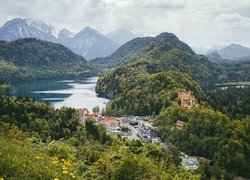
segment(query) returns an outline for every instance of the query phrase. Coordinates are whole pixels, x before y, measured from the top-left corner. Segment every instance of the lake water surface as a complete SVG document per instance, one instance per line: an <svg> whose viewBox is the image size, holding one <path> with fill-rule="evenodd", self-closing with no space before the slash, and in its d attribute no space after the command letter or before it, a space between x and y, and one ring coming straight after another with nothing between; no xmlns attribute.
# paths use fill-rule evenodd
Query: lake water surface
<svg viewBox="0 0 250 180"><path fill-rule="evenodd" d="M31 98L35 98L41 102L47 101L51 104L56 108L64 107L81 108L88 108L91 112L93 108L98 105L101 108L105 107L105 104L110 100L103 98L99 97L95 92L95 88L98 77L91 77L93 78L88 78L80 80L38 80L22 82L15 83L13 84L14 88L12 95L17 96L27 96Z"/></svg>

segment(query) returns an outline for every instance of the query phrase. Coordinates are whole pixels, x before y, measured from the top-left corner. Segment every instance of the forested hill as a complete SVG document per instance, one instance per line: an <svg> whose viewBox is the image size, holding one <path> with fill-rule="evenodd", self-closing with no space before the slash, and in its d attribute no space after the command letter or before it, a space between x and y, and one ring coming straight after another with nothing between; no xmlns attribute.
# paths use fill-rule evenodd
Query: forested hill
<svg viewBox="0 0 250 180"><path fill-rule="evenodd" d="M206 88L210 88L216 82L218 78L223 80L223 70L217 65L208 61L207 57L200 55L196 55L189 46L178 39L174 34L170 33L162 33L154 38L146 37L148 38L138 38L131 41L127 43L120 48L112 55L104 59L95 59L90 62L98 64L102 63L107 67L114 67L121 66L124 68L129 67L134 68L135 71L143 71L147 73L152 74L159 72L168 71L176 71L188 74L193 79L198 82L201 87Z"/></svg>
<svg viewBox="0 0 250 180"><path fill-rule="evenodd" d="M96 58L90 61L90 63L101 66L105 68L112 68L120 66L122 64L137 54L139 54L139 51L144 48L147 44L150 44L153 40L155 38L149 37L143 37L139 38L136 38L126 43L119 48L112 54L109 56L101 58Z"/></svg>
<svg viewBox="0 0 250 180"><path fill-rule="evenodd" d="M129 42L122 47L134 43L137 50L133 50L133 48L127 48L127 57L125 51L126 50L119 49L120 52L126 56L121 66L107 73L100 78L97 83L96 90L99 95L114 99L109 104L111 105L109 111L114 114L126 114L143 115L156 113L157 115L161 110L163 108L169 106L176 97L179 90L190 90L199 100L202 95L201 89L197 88L200 86L203 90L213 89L215 84L220 82L249 80L249 64L244 64L240 65L240 69L231 65L219 65L209 62L206 56L196 55L189 46L182 42L174 35L170 33L163 33L155 38L146 38L142 41L143 38L138 38ZM120 57L116 54L113 54L113 56ZM136 45L136 41L141 43L137 44Z"/></svg>
<svg viewBox="0 0 250 180"><path fill-rule="evenodd" d="M221 63L219 67L223 69L223 76L220 77L225 80L225 78L227 82L235 82L246 81L250 81L250 59L249 61L235 62L229 62Z"/></svg>
<svg viewBox="0 0 250 180"><path fill-rule="evenodd" d="M174 34L170 33L164 32L155 37L156 38L150 37L146 37L136 38L126 43L119 48L110 56L103 58L98 58L91 60L91 63L96 64L102 65L109 68L117 67L125 63L130 61L138 56L144 55L144 53L148 52L155 51L157 46L160 46L161 48L159 53L164 51L168 51L174 48L176 48L187 52L191 54L195 54L189 46L178 39Z"/></svg>
<svg viewBox="0 0 250 180"><path fill-rule="evenodd" d="M142 72L138 72L133 69L129 68L118 68L112 73L106 75L106 76L99 79L96 88L98 94L114 99L106 106L106 111L108 111L114 115L121 115L126 114L141 115L158 114L163 107L167 107L172 105L172 102L176 101L178 96L178 92L185 90L191 91L196 97L201 98L203 94L199 85L188 76L184 74L176 72L163 72L157 73L150 75Z"/></svg>
<svg viewBox="0 0 250 180"><path fill-rule="evenodd" d="M2 80L6 80L10 81L15 80L23 80L28 79L57 77L80 76L90 76L93 72L92 68L88 64L86 60L82 56L77 55L67 48L62 45L49 42L45 41L38 40L33 38L27 38L23 39L19 39L15 41L8 42L4 41L0 41L0 76Z"/></svg>

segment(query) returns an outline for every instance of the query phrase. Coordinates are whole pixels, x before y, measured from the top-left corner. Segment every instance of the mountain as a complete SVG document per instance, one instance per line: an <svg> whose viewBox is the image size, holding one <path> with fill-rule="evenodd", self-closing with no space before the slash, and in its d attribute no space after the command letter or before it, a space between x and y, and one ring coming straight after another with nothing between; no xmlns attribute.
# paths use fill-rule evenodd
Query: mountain
<svg viewBox="0 0 250 180"><path fill-rule="evenodd" d="M222 61L222 59L220 55L219 55L217 50L215 50L206 55L207 56L209 61L216 63L221 63Z"/></svg>
<svg viewBox="0 0 250 180"><path fill-rule="evenodd" d="M143 94L144 91L138 92L132 92L142 88L142 89L151 76L163 72L179 72L189 76L201 86L204 90L212 89L216 83L221 83L229 81L240 81L250 79L248 71L249 63L242 64L241 72L236 66L234 67L230 64L218 65L209 61L206 56L195 54L191 48L186 44L178 39L173 33L162 33L155 37L137 38L130 41L122 46L115 52L110 57L95 59L90 62L95 65L115 69L104 74L97 82L96 90L99 95L114 99L115 102L124 104L126 100L125 96L129 99L137 99L129 97L132 96L137 97L140 93L140 98L146 96L147 93ZM172 82L170 79L169 83L169 87L173 86ZM161 86L156 85L155 89L162 88ZM133 102L127 101L127 106ZM125 101L120 102L119 98ZM180 81L185 82L180 79Z"/></svg>
<svg viewBox="0 0 250 180"><path fill-rule="evenodd" d="M128 42L123 45L109 57L101 58L97 58L92 60L91 63L100 65L105 67L112 68L117 67L130 61L133 61L133 59L137 59L152 52L157 54L153 54L151 55L156 55L152 58L157 58L157 56L161 56L163 52L167 52L172 49L176 48L177 49L186 51L186 52L191 54L195 54L191 48L187 45L179 40L174 34L170 33L162 33L154 38L152 37L148 37L136 38Z"/></svg>
<svg viewBox="0 0 250 180"><path fill-rule="evenodd" d="M72 45L71 44L72 37L75 35L66 29L62 29L61 31L60 29L60 33L59 31L57 42L61 44L67 45L68 47Z"/></svg>
<svg viewBox="0 0 250 180"><path fill-rule="evenodd" d="M178 39L173 33L162 33L155 37L137 38L125 44L109 57L97 60L97 59L90 62L99 65L105 65L107 67L117 68L100 78L97 84L97 91L100 95L112 98L119 97L122 93L130 90L137 86L137 83L143 83L145 78L153 74L170 71L180 72L190 76L194 80L203 88L206 89L210 89L220 76L223 80L223 73L219 66L213 63L209 62L205 56L195 54L191 48L186 44Z"/></svg>
<svg viewBox="0 0 250 180"><path fill-rule="evenodd" d="M70 44L63 44L69 47L75 52L83 56L88 59L91 59L97 57L102 57L107 56L111 54L119 47L119 44L114 41L109 39L102 34L95 30L89 27L87 27L78 33L71 39Z"/></svg>
<svg viewBox="0 0 250 180"><path fill-rule="evenodd" d="M216 45L212 47L203 54L208 54L216 50L217 51L221 50L221 49L225 48L225 46L217 45Z"/></svg>
<svg viewBox="0 0 250 180"><path fill-rule="evenodd" d="M91 63L111 68L117 67L123 64L126 64L133 61L137 61L141 59L145 59L142 57L148 55L153 56L152 58L157 60L160 56L164 56L164 53L167 53L171 51L169 50L180 50L184 51L189 54L194 55L196 55L195 54L191 48L186 44L180 41L174 34L170 33L161 33L161 34L155 37L156 38L150 37L148 37L136 38L128 42L123 45L116 51L110 56L103 58L98 58L91 60ZM145 61L150 57L146 57ZM133 60L136 59L138 60ZM151 58L150 61L152 60Z"/></svg>
<svg viewBox="0 0 250 180"><path fill-rule="evenodd" d="M28 38L30 37L43 40L54 42L56 41L56 38L54 34L55 33L55 29L51 26L45 22L36 20L28 19L15 18L5 23L0 29L0 40L12 41L21 38Z"/></svg>
<svg viewBox="0 0 250 180"><path fill-rule="evenodd" d="M108 68L112 68L117 67L124 63L133 56L135 56L139 53L140 49L142 49L154 39L151 37L145 37L143 38L136 38L126 43L117 49L114 53L109 56L102 58L96 58L90 61L90 63L104 67Z"/></svg>
<svg viewBox="0 0 250 180"><path fill-rule="evenodd" d="M240 45L236 44L232 44L218 51L218 54L224 59L235 60L246 57L250 56L250 48L244 47Z"/></svg>
<svg viewBox="0 0 250 180"><path fill-rule="evenodd" d="M81 77L93 75L93 70L88 64L86 60L81 56L74 53L69 49L62 45L36 39L32 38L27 38L25 39L19 39L15 41L7 42L9 41L0 41L0 76L2 80L9 80L7 81L17 80L36 79L40 78L44 79L49 78L57 78L74 77L81 76Z"/></svg>
<svg viewBox="0 0 250 180"><path fill-rule="evenodd" d="M136 36L136 35L125 29L118 29L116 30L115 30L112 32L106 35L107 38L108 36L108 38L113 40L113 41L117 42L121 45L137 37Z"/></svg>
<svg viewBox="0 0 250 180"><path fill-rule="evenodd" d="M88 59L99 57L104 57L109 55L113 53L120 45L120 44L108 38L102 34L95 30L87 27L81 31L74 35L74 34L63 28L58 35L57 37L56 33L55 28L42 21L27 19L15 18L5 23L0 29L0 40L9 41L16 40L22 38L34 38L47 41L59 43L64 45L69 48L76 53L83 56Z"/></svg>
<svg viewBox="0 0 250 180"><path fill-rule="evenodd" d="M208 61L206 56L196 55L188 45L181 41L172 33L162 33L155 37L136 38L123 45L115 52L109 57L98 60L104 64L109 64L115 69L106 73L97 80L96 92L101 96L107 97L112 99L107 108L109 113L113 115L129 114L138 115L146 115L159 114L162 108L170 106L173 100L174 102L178 96L178 91L182 91L185 90L190 91L197 97L203 97L200 86L207 88L213 84L220 72L218 66ZM91 63L98 63L94 59ZM115 62L119 59L119 63Z"/></svg>

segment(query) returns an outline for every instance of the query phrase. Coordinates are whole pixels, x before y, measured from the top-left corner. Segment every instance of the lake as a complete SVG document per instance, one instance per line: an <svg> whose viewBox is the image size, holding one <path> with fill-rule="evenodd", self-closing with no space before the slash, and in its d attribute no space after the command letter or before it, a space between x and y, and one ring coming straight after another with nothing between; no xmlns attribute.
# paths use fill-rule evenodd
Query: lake
<svg viewBox="0 0 250 180"><path fill-rule="evenodd" d="M53 105L56 108L60 108L64 106L66 107L79 108L86 108L92 111L93 107L98 106L102 109L109 100L104 98L99 97L95 92L95 88L98 77L94 77L90 78L86 78L81 80L41 80L25 81L13 83L13 91L12 95L17 96L27 96L31 98L35 98L39 101L42 102L46 101Z"/></svg>

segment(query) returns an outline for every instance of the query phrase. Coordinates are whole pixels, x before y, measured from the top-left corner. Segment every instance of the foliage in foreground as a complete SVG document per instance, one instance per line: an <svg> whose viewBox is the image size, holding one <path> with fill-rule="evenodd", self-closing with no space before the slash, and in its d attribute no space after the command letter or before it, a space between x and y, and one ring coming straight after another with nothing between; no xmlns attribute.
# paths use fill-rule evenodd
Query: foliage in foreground
<svg viewBox="0 0 250 180"><path fill-rule="evenodd" d="M18 130L17 126L12 126L6 123L1 123L0 138L0 177L18 179L52 179L60 177L62 179L71 179L75 178L75 174L76 166L72 164L69 160L62 159L58 159L57 156L50 154L45 151L46 145L41 144L32 142L33 141L37 141L36 137L30 137L28 138L26 134Z"/></svg>
<svg viewBox="0 0 250 180"><path fill-rule="evenodd" d="M143 144L139 141L124 140L118 137L112 137L106 134L106 129L99 125L92 119L87 119L85 125L81 125L76 120L77 114L75 110L71 109L67 109L55 110L45 103L40 103L24 98L19 99L3 96L1 96L0 127L0 177L7 179L91 179L124 179L125 177L131 179L193 179L199 179L199 175L197 175L193 172L188 172L179 166L180 161L177 148L167 149L155 144ZM33 126L34 121L37 125Z"/></svg>
<svg viewBox="0 0 250 180"><path fill-rule="evenodd" d="M214 161L214 166L211 168L217 167L217 173L211 173L215 175L218 174L216 178L220 175L220 171L224 169L228 176L228 178L238 175L245 177L250 177L250 138L249 140L250 134L250 119L247 117L241 121L239 120L232 120L226 116L219 112L216 112L208 108L198 107L189 110L176 106L164 109L156 119L156 123L158 127L158 131L162 139L173 143L183 151L191 155L204 157ZM179 130L175 128L175 124L178 119L186 123L183 129Z"/></svg>

